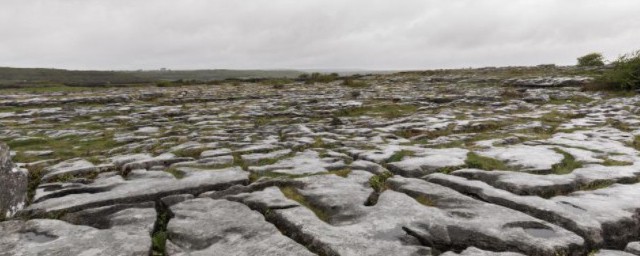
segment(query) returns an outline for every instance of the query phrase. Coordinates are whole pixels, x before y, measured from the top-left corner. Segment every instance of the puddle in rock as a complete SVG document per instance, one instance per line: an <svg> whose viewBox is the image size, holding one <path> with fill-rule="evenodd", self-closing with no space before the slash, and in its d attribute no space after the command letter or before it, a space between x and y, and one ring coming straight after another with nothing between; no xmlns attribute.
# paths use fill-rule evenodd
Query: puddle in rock
<svg viewBox="0 0 640 256"><path fill-rule="evenodd" d="M530 235L535 237L544 238L548 238L557 236L555 232L553 230L541 228L524 228L523 230Z"/></svg>
<svg viewBox="0 0 640 256"><path fill-rule="evenodd" d="M59 237L45 234L40 234L33 232L22 233L23 238L29 241L33 241L39 243L44 243L52 241L57 239Z"/></svg>

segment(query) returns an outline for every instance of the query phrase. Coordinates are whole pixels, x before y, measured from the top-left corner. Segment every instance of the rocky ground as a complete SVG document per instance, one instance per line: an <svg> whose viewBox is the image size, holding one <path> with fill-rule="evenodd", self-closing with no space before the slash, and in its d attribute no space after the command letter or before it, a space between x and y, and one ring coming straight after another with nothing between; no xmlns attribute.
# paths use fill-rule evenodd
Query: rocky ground
<svg viewBox="0 0 640 256"><path fill-rule="evenodd" d="M25 90L4 91L0 96L0 139L11 147L0 146L0 205L3 220L0 224L0 255L452 255L640 255L640 96L581 91L579 86L589 79L577 76L525 79L517 72L508 76L483 69L471 73L451 74L420 72L364 77L345 86L341 81L312 84L227 84L214 86L110 88L59 91Z"/></svg>

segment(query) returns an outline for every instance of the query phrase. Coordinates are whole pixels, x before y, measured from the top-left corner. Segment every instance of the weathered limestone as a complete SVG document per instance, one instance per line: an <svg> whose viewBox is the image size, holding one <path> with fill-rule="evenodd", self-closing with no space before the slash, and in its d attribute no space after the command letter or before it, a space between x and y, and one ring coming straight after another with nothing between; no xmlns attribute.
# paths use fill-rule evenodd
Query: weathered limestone
<svg viewBox="0 0 640 256"><path fill-rule="evenodd" d="M25 206L27 197L27 190L28 176L27 171L16 167L12 162L8 146L0 142L0 219L10 218Z"/></svg>
<svg viewBox="0 0 640 256"><path fill-rule="evenodd" d="M177 180L167 173L150 171L125 180L119 176L112 176L93 184L79 186L75 188L61 188L47 193L53 193L46 199L42 199L24 210L24 214L31 216L44 216L51 214L74 212L90 207L99 207L121 203L132 203L158 200L166 196L177 194L198 194L213 190L222 190L236 184L247 184L249 174L237 168L231 168L222 170L213 170L196 172L182 179ZM156 173L163 173L163 176L157 176Z"/></svg>
<svg viewBox="0 0 640 256"><path fill-rule="evenodd" d="M50 255L62 256L69 255L148 255L151 244L151 236L143 230L142 232L132 230L127 228L123 229L115 228L103 230L81 225L73 225L60 220L34 219L27 221L19 220L0 222L0 249L0 255L7 256Z"/></svg>
<svg viewBox="0 0 640 256"><path fill-rule="evenodd" d="M627 245L625 248L625 252L630 253L636 255L640 255L640 242L632 242L628 244Z"/></svg>
<svg viewBox="0 0 640 256"><path fill-rule="evenodd" d="M34 92L19 89L0 92L0 105L23 106L0 109L0 140L10 142L13 151L0 150L0 205L5 212L7 202L12 215L20 206L24 192L6 202L7 188L26 192L26 178L34 195L26 209L19 210L16 218L0 215L0 255L77 254L124 255L151 254L186 255L525 255L613 255L638 254L640 199L640 96L619 97L561 86L580 81L572 67L515 67L417 72L354 77L360 86L349 86L340 81L308 85L298 82L275 86L246 82L176 87L129 87L86 90L79 88L62 92ZM535 84L536 88L495 85L512 77L518 83ZM84 104L100 100L119 99L106 104ZM42 104L75 103L58 107L45 107ZM19 169L29 168L29 175Z"/></svg>
<svg viewBox="0 0 640 256"><path fill-rule="evenodd" d="M295 255L314 255L303 246L283 235L271 224L264 220L263 216L257 212L251 210L246 206L242 204L225 200L216 200L205 198L200 198L182 202L171 207L174 217L170 220L167 228L169 240L183 251L180 255Z"/></svg>

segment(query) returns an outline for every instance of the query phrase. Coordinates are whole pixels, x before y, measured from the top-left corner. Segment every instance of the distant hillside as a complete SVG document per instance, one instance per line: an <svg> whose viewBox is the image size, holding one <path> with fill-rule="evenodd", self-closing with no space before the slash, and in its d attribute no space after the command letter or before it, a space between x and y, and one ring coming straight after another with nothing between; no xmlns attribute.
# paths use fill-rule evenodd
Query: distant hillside
<svg viewBox="0 0 640 256"><path fill-rule="evenodd" d="M0 67L0 85L26 85L49 84L81 85L88 86L94 86L112 84L134 84L151 82L147 79L123 72L109 71L76 71L57 69L29 68L10 68Z"/></svg>
<svg viewBox="0 0 640 256"><path fill-rule="evenodd" d="M293 78L303 74L303 72L291 70L225 70L221 69L219 70L180 70L172 71L174 70L138 71L125 72L136 76L151 80L180 80L178 79L207 81L212 80L222 80L232 78L244 79L253 78Z"/></svg>
<svg viewBox="0 0 640 256"><path fill-rule="evenodd" d="M296 77L304 72L289 70L185 70L176 71L168 70L146 71L83 71L56 69L32 68L16 68L0 67L0 87L23 87L54 84L62 84L72 86L97 86L137 84L150 83L162 80L198 80L202 81L221 80L232 78L246 79L247 78L265 78Z"/></svg>

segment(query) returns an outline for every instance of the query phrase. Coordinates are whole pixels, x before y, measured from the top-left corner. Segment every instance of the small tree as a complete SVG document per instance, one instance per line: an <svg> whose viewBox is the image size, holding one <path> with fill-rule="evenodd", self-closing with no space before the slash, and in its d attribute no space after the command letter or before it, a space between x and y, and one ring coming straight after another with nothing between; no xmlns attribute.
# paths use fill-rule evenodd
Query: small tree
<svg viewBox="0 0 640 256"><path fill-rule="evenodd" d="M604 66L604 59L602 54L600 53L590 53L588 54L578 58L577 60L578 62L577 66L582 67L593 67Z"/></svg>

